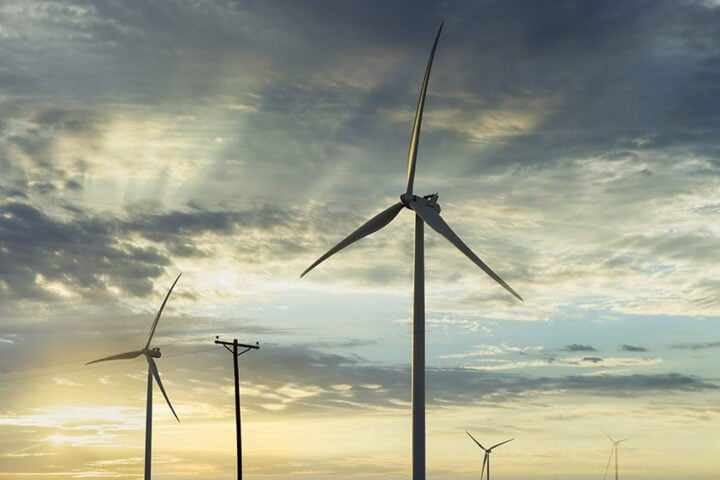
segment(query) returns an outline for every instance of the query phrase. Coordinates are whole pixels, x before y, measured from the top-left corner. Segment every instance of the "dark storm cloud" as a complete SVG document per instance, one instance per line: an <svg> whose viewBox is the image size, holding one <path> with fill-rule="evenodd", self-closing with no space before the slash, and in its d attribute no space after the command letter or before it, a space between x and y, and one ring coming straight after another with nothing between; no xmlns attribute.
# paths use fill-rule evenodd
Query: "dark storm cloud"
<svg viewBox="0 0 720 480"><path fill-rule="evenodd" d="M224 84L228 66L233 67L239 60L245 67L239 76L234 70L235 83L262 75L281 76L283 70L290 72L307 67L315 69L347 57L351 50L392 43L394 39L411 39L417 27L407 21L407 9L402 5L384 5L382 9L368 9L363 2L350 2L342 6L329 1L302 5L293 2L238 2L228 1L179 3L155 0L130 3L108 1L90 2L79 0L28 6L19 1L14 11L16 22L7 25L17 35L8 35L1 52L18 73L16 86L37 89L36 85L29 85L26 78L42 78L50 91L75 90L74 97L84 88L86 94L100 95L105 87L99 79L109 79L116 94L151 103L162 102L172 97L196 99L205 96ZM428 5L412 15L428 18L433 28L437 26L436 7ZM30 57L47 60L31 67L26 60ZM366 29L371 24L377 28L371 36ZM91 69L80 72L76 67L83 65ZM114 62L97 61L111 57ZM328 39L332 39L333 48L329 48ZM52 51L47 51L47 44L52 44Z"/></svg>
<svg viewBox="0 0 720 480"><path fill-rule="evenodd" d="M376 167L385 171L387 152L405 149L407 125L388 124L381 109L412 108L429 42L441 18L447 22L434 76L428 113L447 107L479 112L507 108L509 98L528 108L535 101L548 101L539 113L539 124L529 132L498 142L480 157L455 126L427 131L423 147L430 154L443 152L443 145L453 141L474 159L465 167L474 171L482 164L539 164L570 157L633 155L637 152L677 147L715 155L718 151L712 136L718 126L720 59L717 53L720 10L698 2L646 1L594 1L544 3L527 1L495 1L455 4L424 1L410 10L401 2L370 9L366 2L316 2L300 5L293 2L253 2L173 3L155 1L132 4L104 1L44 5L27 18L49 33L24 49L43 57L44 42L56 40L56 55L68 60L47 75L46 84L104 97L105 79L112 79L114 94L146 102L194 102L223 90L232 77L243 86L235 95L254 94L260 112L247 135L261 144L249 151L264 158L282 150L265 148L275 142L266 125L283 131L286 142L306 147L307 165L318 167L336 159L339 147L361 142ZM26 64L17 39L6 45L7 57L18 64L18 71L43 70L43 61ZM347 65L374 57L374 82L365 81L362 62L356 70ZM475 99L470 103L456 92L470 92ZM78 61L92 66L91 74L77 66ZM228 67L239 64L248 66L239 70Z"/></svg>
<svg viewBox="0 0 720 480"><path fill-rule="evenodd" d="M501 103L504 95L520 94L529 98L556 98L548 114L531 133L519 137L496 149L497 157L525 163L537 163L554 159L683 146L698 152L717 152L711 135L718 125L717 85L704 81L717 54L720 9L706 7L699 3L640 2L575 2L555 3L552 8L532 2L501 2L477 7L487 15L476 18L472 15L465 16L467 24L478 19L484 23L474 30L459 27L457 35L465 37L480 68L466 70L466 83L476 86L482 102Z"/></svg>
<svg viewBox="0 0 720 480"><path fill-rule="evenodd" d="M589 345L584 345L575 343L567 345L561 349L561 351L572 352L593 352L597 351L595 348Z"/></svg>
<svg viewBox="0 0 720 480"><path fill-rule="evenodd" d="M629 352L648 352L648 349L647 349L643 347L624 344L620 346L620 351Z"/></svg>
<svg viewBox="0 0 720 480"><path fill-rule="evenodd" d="M434 1L416 9L417 22L402 22L403 28L390 28L400 10L374 11L355 3L338 5L319 3L304 9L305 18L318 28L298 36L300 41L291 48L324 53L312 58L302 57L307 69L289 77L303 86L278 80L259 89L263 113L281 113L306 120L323 117L329 106L339 107L344 101L350 119L335 125L330 136L310 134L316 142L332 144L357 142L359 138L371 138L380 151L393 151L396 135L387 138L378 131L379 106L412 108L417 80L413 75L421 68L428 42L440 16L448 20L433 81L430 115L433 109L460 107L479 111L506 108L509 97L519 101L549 100L539 124L530 132L499 143L485 157L486 162L536 164L571 157L633 155L637 152L679 147L713 155L717 152L713 134L720 122L717 83L708 80L717 77L718 9L691 2L607 2L577 1L549 5L530 2L487 2L439 7ZM414 53L402 59L402 69L387 68L379 85L369 94L350 89L351 97L339 95L336 89L308 82L308 72L338 59L341 50L363 52L380 45L411 49ZM458 134L450 124L446 132L426 132L423 148L433 151L441 141L454 141ZM449 94L455 87L475 93L479 103L471 106ZM268 11L250 6L252 13L261 17ZM298 28L287 25L289 36ZM405 95L396 90L400 84ZM332 48L326 41L333 37Z"/></svg>

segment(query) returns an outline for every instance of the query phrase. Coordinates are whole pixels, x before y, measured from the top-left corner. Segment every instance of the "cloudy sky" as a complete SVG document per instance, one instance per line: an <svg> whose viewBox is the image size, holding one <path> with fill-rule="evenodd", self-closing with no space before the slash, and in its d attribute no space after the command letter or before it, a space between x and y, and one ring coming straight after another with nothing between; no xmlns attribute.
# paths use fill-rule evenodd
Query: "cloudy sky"
<svg viewBox="0 0 720 480"><path fill-rule="evenodd" d="M621 447L621 471L634 479L715 479L720 473L720 237L720 7L710 1L479 1L475 2L283 1L5 1L0 4L0 473L7 479L135 479L142 473L145 371L142 359L84 367L89 359L142 347L158 304L177 273L183 273L156 334L160 372L182 422L178 425L156 393L154 472L159 479L231 479L235 470L231 356L212 343L215 336L261 343L261 350L241 357L246 475L266 479L400 479L410 475L409 387L412 215L404 211L392 225L333 258L301 281L298 274L340 238L392 203L403 190L408 138L426 57L441 19L446 21L431 77L417 167L416 192L439 192L445 218L463 239L527 300L518 303L436 234L426 231L428 346L428 471L433 478L477 479L482 457L463 430L490 444L516 438L494 454L493 473L508 480L601 477L611 448L600 427L617 437L636 436Z"/></svg>

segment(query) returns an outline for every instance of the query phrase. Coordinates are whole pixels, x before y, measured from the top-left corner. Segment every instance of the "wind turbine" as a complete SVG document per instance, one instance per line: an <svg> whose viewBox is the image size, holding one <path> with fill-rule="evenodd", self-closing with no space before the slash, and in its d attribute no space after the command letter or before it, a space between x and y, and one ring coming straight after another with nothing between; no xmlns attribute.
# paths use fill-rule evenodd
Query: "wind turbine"
<svg viewBox="0 0 720 480"><path fill-rule="evenodd" d="M420 197L413 194L413 187L420 131L429 77L434 55L443 25L441 24L434 41L427 64L416 111L409 147L406 191L400 197L400 202L396 203L372 218L324 254L302 273L302 277L322 262L339 251L366 236L379 230L389 224L404 207L415 212L413 313L412 356L412 434L413 480L425 480L425 335L424 254L424 223L443 236L488 275L518 299L523 300L514 290L473 253L445 222L440 215L440 207L437 202L438 194L428 195Z"/></svg>
<svg viewBox="0 0 720 480"><path fill-rule="evenodd" d="M606 467L605 472L603 476L603 480L606 478L610 464L614 456L615 459L615 480L619 479L618 453L618 448L619 444L628 440L635 437L630 437L615 441L604 429L600 428L607 437L612 443L610 455Z"/></svg>
<svg viewBox="0 0 720 480"><path fill-rule="evenodd" d="M152 423L152 419L153 379L154 379L161 391L171 411L178 422L180 421L171 403L160 378L156 363L154 359L161 357L160 349L156 347L150 348L151 342L161 315L171 293L182 274L181 272L176 278L167 293L154 319L147 342L141 350L127 352L102 358L86 363L88 365L100 362L106 361L128 359L133 359L143 355L147 361L148 367L146 409L145 455L144 474L144 480L150 480L151 476Z"/></svg>
<svg viewBox="0 0 720 480"><path fill-rule="evenodd" d="M482 480L484 472L486 475L486 480L490 480L490 455L493 449L494 449L515 439L510 439L499 443L492 446L486 449L483 445L474 438L470 433L466 431L467 435L485 452L484 455L483 463L480 480Z"/></svg>

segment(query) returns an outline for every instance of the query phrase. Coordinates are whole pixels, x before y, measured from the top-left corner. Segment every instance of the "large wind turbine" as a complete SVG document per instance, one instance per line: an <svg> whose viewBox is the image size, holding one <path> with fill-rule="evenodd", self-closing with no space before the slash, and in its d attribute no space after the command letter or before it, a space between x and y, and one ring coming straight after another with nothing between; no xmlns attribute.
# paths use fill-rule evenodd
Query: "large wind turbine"
<svg viewBox="0 0 720 480"><path fill-rule="evenodd" d="M618 448L619 444L628 440L635 437L630 437L615 441L606 431L601 428L603 432L612 443L611 451L610 454L603 477L603 480L606 478L610 464L614 456L615 462L615 480L619 479L618 453Z"/></svg>
<svg viewBox="0 0 720 480"><path fill-rule="evenodd" d="M425 223L443 236L488 275L518 299L523 300L515 291L470 250L445 222L440 215L440 207L437 202L438 194L420 197L413 194L413 186L422 116L432 62L443 25L441 24L432 47L427 64L416 111L410 142L408 156L407 187L399 202L391 206L371 219L319 258L302 273L301 277L332 255L364 237L379 230L389 224L404 207L415 212L414 269L412 356L412 430L413 480L425 480L425 364L424 243L423 227Z"/></svg>
<svg viewBox="0 0 720 480"><path fill-rule="evenodd" d="M484 472L486 475L486 480L490 480L490 455L493 449L494 449L515 439L510 439L499 443L492 446L486 449L483 445L474 438L470 433L466 431L467 435L485 452L484 455L483 463L480 480L482 480Z"/></svg>
<svg viewBox="0 0 720 480"><path fill-rule="evenodd" d="M144 480L151 480L151 475L152 424L152 404L153 378L161 391L171 411L179 423L179 419L170 401L160 378L158 370L154 359L161 357L160 349L156 347L150 348L151 342L161 315L171 293L182 273L179 273L167 293L154 319L147 342L141 350L122 353L106 357L89 362L86 365L92 364L105 361L127 359L132 359L143 355L147 361L148 367L146 409L145 455L144 474Z"/></svg>

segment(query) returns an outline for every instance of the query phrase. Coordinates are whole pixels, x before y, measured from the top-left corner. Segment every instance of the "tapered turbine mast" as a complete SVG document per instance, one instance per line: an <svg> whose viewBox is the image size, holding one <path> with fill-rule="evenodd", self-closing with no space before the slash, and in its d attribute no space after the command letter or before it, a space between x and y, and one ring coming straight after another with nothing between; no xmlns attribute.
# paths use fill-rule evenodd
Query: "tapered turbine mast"
<svg viewBox="0 0 720 480"><path fill-rule="evenodd" d="M515 439L511 439L501 442L490 447L486 448L475 439L470 433L466 431L467 435L484 451L483 465L482 467L480 480L482 480L485 473L486 480L490 480L490 455L492 450Z"/></svg>
<svg viewBox="0 0 720 480"><path fill-rule="evenodd" d="M162 383L154 358L161 358L161 353L159 348L149 348L161 315L170 295L179 279L182 274L181 272L176 278L167 293L154 319L147 342L141 350L128 352L110 356L88 362L86 365L113 360L133 359L143 355L147 361L148 367L146 409L145 455L144 474L144 480L151 480L151 475L152 425L152 400L153 380L157 383L174 417L179 423L179 419L171 403Z"/></svg>
<svg viewBox="0 0 720 480"><path fill-rule="evenodd" d="M600 428L606 436L612 443L610 454L603 477L603 480L605 480L611 463L614 457L615 461L614 463L615 473L615 480L619 480L618 450L619 445L623 442L636 437L631 437L625 438L621 440L614 440L604 429Z"/></svg>
<svg viewBox="0 0 720 480"><path fill-rule="evenodd" d="M412 436L413 480L425 480L425 373L424 264L424 238L423 231L425 223L444 237L488 275L514 296L522 301L520 296L479 258L470 249L454 232L441 217L437 194L417 196L413 193L414 180L422 117L431 68L437 45L443 25L441 24L434 41L427 64L418 102L409 146L406 188L399 201L372 218L319 258L302 273L302 277L325 260L342 249L388 225L404 207L415 212L413 314L412 361L412 377L411 382L413 431Z"/></svg>

